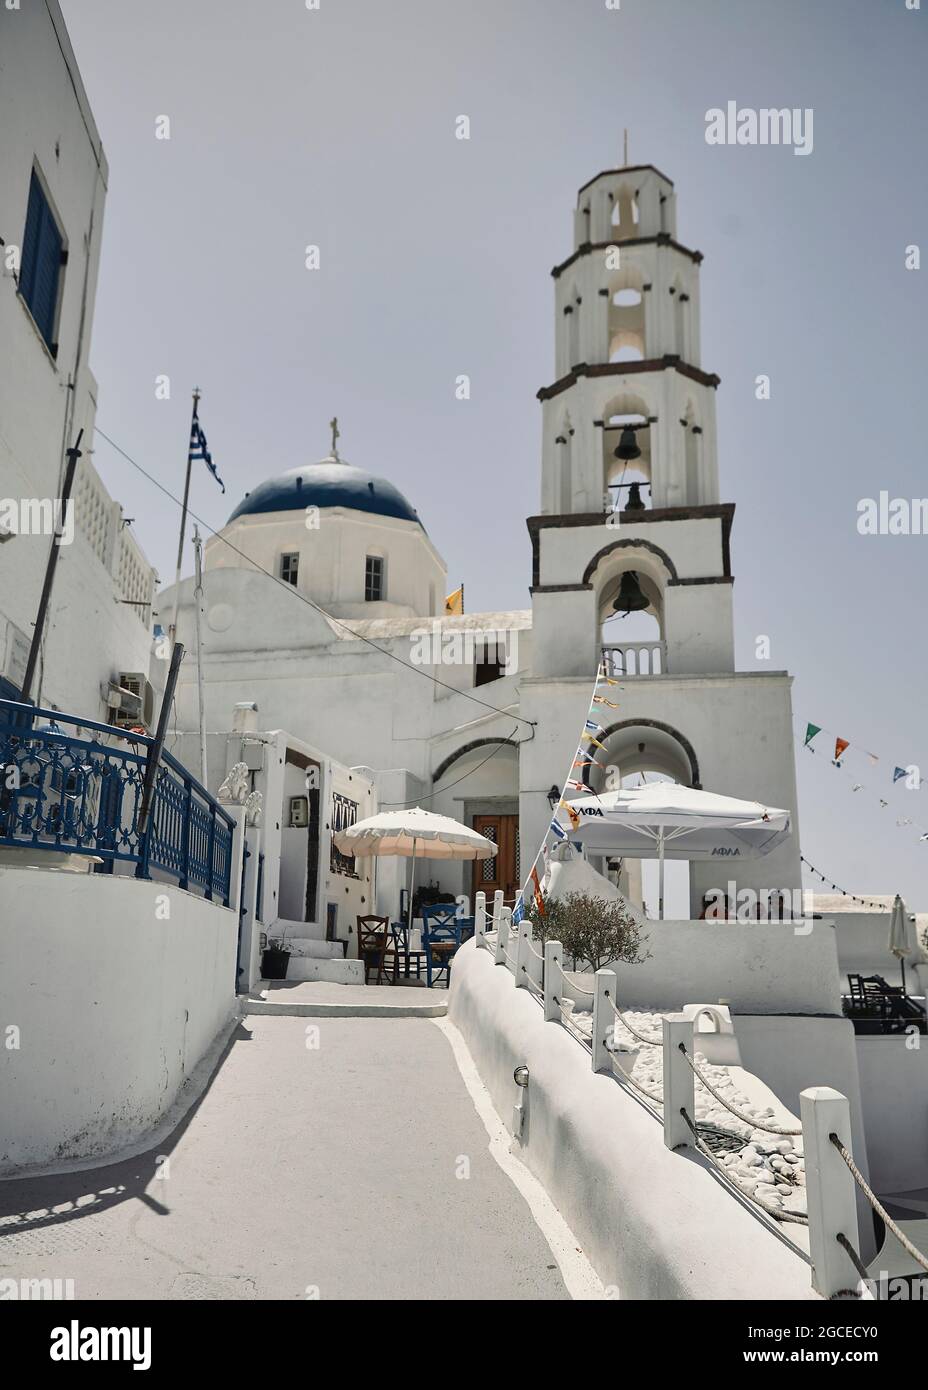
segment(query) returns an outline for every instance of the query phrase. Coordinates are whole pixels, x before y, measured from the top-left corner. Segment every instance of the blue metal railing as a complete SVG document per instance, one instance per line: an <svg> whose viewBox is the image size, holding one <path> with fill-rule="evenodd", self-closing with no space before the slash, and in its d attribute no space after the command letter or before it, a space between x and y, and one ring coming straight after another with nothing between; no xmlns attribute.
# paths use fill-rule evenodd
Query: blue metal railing
<svg viewBox="0 0 928 1390"><path fill-rule="evenodd" d="M234 822L228 813L168 751L163 751L146 830L140 832L138 825L147 760L154 741L149 736L17 702L0 700L0 844L98 856L106 873L118 862L135 863L137 877L150 878L156 869L175 879L182 889L200 889L207 898L229 903Z"/></svg>

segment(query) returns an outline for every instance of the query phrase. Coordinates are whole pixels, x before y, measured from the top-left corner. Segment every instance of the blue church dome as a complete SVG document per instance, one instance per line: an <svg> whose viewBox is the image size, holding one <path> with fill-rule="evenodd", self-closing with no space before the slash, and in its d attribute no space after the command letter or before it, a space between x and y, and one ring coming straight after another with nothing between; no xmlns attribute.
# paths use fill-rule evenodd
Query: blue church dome
<svg viewBox="0 0 928 1390"><path fill-rule="evenodd" d="M229 523L242 516L304 509L309 506L326 507L342 507L377 515L387 516L422 524L414 508L392 483L334 457L329 457L317 463L299 466L262 483L245 496L229 518Z"/></svg>

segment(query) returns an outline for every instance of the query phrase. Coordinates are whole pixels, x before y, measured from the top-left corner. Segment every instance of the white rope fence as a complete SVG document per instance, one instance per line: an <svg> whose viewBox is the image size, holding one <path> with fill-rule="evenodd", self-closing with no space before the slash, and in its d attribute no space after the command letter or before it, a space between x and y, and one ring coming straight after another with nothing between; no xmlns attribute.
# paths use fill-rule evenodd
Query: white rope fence
<svg viewBox="0 0 928 1390"><path fill-rule="evenodd" d="M512 972L516 988L524 988L541 1003L546 1021L559 1022L590 1054L592 1071L609 1075L663 1111L664 1142L669 1149L695 1148L738 1196L746 1200L764 1221L807 1228L810 1254L796 1246L797 1256L811 1265L813 1287L823 1298L860 1297L860 1290L847 1287L850 1269L869 1285L871 1275L861 1255L857 1195L858 1190L911 1261L928 1273L928 1260L879 1201L853 1159L848 1098L829 1087L809 1087L800 1094L801 1127L773 1123L740 1110L722 1095L694 1059L694 1018L680 1014L664 1014L662 1039L641 1032L615 1003L615 972L597 970L592 991L578 984L564 968L561 942L547 940L541 953L533 943L531 924L524 919L515 927L498 891L489 922L483 893L476 894L475 944L493 954L495 963ZM802 1140L808 1214L774 1206L737 1180L708 1144L696 1119L695 1088L697 1082L727 1111L751 1130ZM616 1020L643 1046L663 1049L663 1093L645 1086L616 1061L614 1037ZM592 1036L588 1038L576 1027L570 1006L592 999ZM885 1249L876 1260L886 1262Z"/></svg>
<svg viewBox="0 0 928 1390"><path fill-rule="evenodd" d="M873 1193L850 1154L836 1133L830 1133L829 1141L837 1151L869 1203L912 1260L928 1273L928 1259L909 1239ZM860 1273L861 1264L847 1237L841 1233L835 1238L851 1255L856 1268Z"/></svg>
<svg viewBox="0 0 928 1390"><path fill-rule="evenodd" d="M712 1084L689 1055L681 1043L680 1049L701 1085L727 1110L743 1123L759 1130L784 1137L798 1137L802 1135L802 1128L788 1128L767 1123L743 1113L729 1103Z"/></svg>

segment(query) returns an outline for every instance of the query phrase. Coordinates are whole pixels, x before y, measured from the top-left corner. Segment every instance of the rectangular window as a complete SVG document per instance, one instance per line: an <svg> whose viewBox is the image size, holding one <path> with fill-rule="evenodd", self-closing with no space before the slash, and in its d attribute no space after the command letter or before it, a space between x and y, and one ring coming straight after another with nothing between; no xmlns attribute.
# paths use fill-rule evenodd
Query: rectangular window
<svg viewBox="0 0 928 1390"><path fill-rule="evenodd" d="M498 680L504 673L506 664L505 643L494 639L477 641L475 649L475 670L474 685L479 686Z"/></svg>
<svg viewBox="0 0 928 1390"><path fill-rule="evenodd" d="M34 169L31 180L25 229L23 237L19 284L19 292L29 309L34 321L53 356L57 354L57 344L54 340L62 269L65 259L62 234Z"/></svg>
<svg viewBox="0 0 928 1390"><path fill-rule="evenodd" d="M333 793L331 826L333 835L337 832L348 828L357 823L359 804L339 793ZM341 853L336 847L333 838L330 848L330 869L332 873L340 874L355 878L361 876L356 872L355 858Z"/></svg>
<svg viewBox="0 0 928 1390"><path fill-rule="evenodd" d="M283 581L295 586L297 584L299 557L299 553L289 553L281 555L281 563L280 576Z"/></svg>
<svg viewBox="0 0 928 1390"><path fill-rule="evenodd" d="M367 556L365 568L365 601L381 601L384 597L383 568L384 562L382 557L374 556Z"/></svg>

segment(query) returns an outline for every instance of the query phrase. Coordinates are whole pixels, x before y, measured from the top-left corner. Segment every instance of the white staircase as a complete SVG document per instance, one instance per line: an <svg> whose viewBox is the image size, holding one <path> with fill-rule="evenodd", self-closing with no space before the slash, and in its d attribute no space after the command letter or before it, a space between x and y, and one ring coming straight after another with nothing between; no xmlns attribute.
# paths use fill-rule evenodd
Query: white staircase
<svg viewBox="0 0 928 1390"><path fill-rule="evenodd" d="M342 943L324 941L324 928L322 924L293 921L278 918L268 930L268 935L277 938L283 936L291 953L287 973L287 981L324 981L343 984L365 984L363 961L344 959Z"/></svg>

